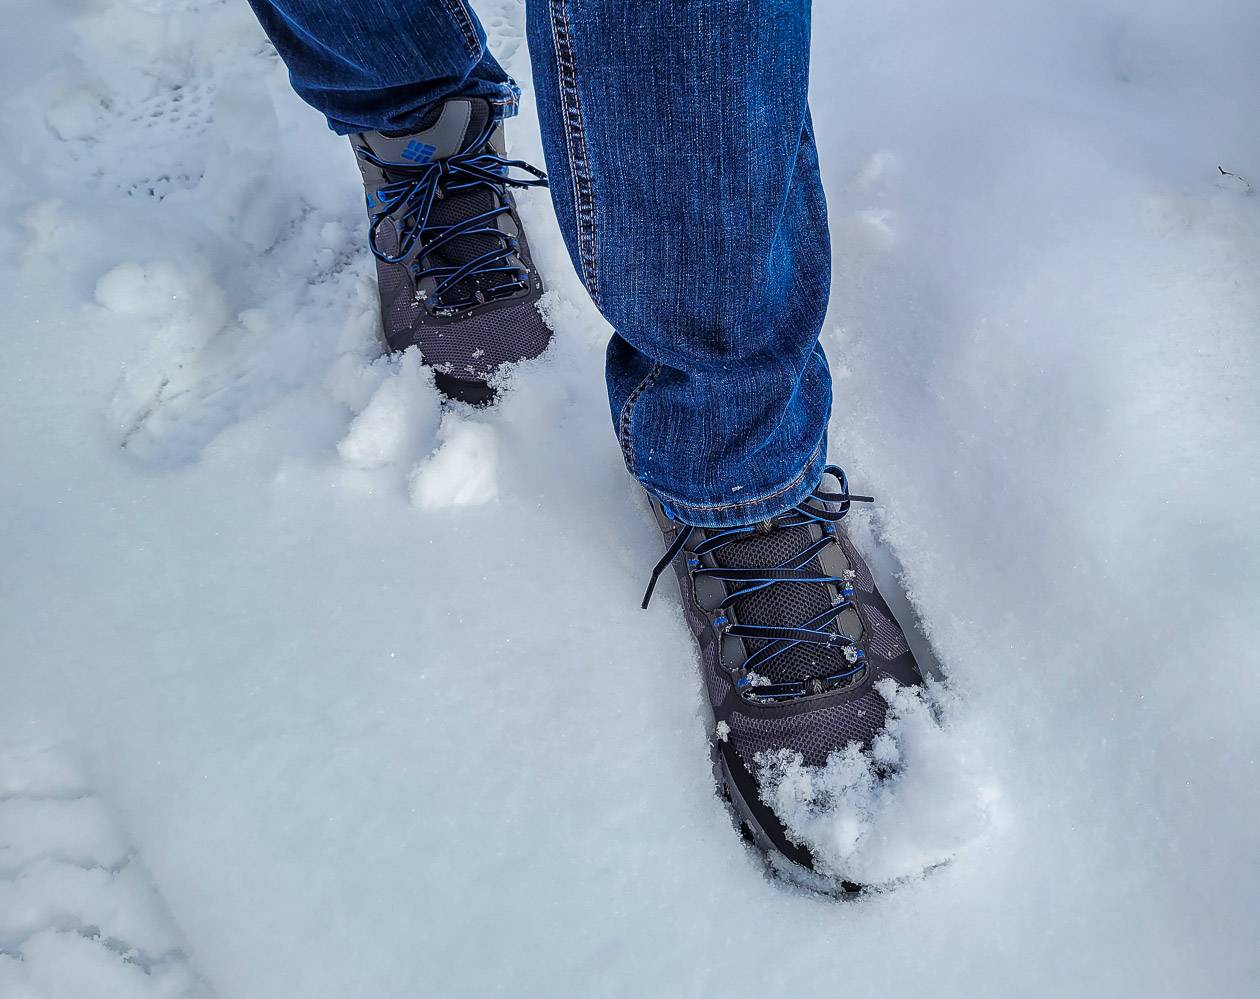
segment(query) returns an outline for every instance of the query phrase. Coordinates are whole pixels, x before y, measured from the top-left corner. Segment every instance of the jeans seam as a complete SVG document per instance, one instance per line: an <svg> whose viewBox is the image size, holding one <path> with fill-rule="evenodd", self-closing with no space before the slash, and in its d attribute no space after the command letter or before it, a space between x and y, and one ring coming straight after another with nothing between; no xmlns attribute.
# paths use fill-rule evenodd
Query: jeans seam
<svg viewBox="0 0 1260 999"><path fill-rule="evenodd" d="M802 482L820 453L825 436L816 445L799 473L790 481L771 492L752 498L718 504L700 504L692 503L660 490L653 490L654 495L672 505L698 511L718 512L761 504L787 493Z"/></svg>
<svg viewBox="0 0 1260 999"><path fill-rule="evenodd" d="M619 442L629 471L634 476L636 463L631 440L631 433L634 408L639 398L655 381L662 367L661 363L654 363L645 376L630 394L622 408L619 423Z"/></svg>
<svg viewBox="0 0 1260 999"><path fill-rule="evenodd" d="M474 23L466 5L463 0L440 0L443 6L448 14L463 34L465 45L470 55L479 60L483 54Z"/></svg>
<svg viewBox="0 0 1260 999"><path fill-rule="evenodd" d="M597 307L600 303L593 184L582 116L572 36L565 0L549 0L549 12L557 64L559 92L574 195L574 208L577 221L580 264L585 285Z"/></svg>

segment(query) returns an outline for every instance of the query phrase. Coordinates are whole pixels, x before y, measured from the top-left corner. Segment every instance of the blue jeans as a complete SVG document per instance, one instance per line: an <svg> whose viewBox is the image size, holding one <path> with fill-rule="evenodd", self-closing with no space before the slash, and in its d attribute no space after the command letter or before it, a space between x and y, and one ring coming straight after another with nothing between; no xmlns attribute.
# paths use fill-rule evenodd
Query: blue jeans
<svg viewBox="0 0 1260 999"><path fill-rule="evenodd" d="M607 383L615 429L629 471L679 519L701 527L753 523L791 508L815 488L824 462L832 383L819 337L830 287L830 253L826 209L807 104L810 0L528 0L528 39L552 198L574 264L594 302L616 331L607 350ZM433 103L454 95L484 95L511 115L520 92L487 49L485 33L464 0L249 0L288 68L296 91L341 132L411 128Z"/></svg>

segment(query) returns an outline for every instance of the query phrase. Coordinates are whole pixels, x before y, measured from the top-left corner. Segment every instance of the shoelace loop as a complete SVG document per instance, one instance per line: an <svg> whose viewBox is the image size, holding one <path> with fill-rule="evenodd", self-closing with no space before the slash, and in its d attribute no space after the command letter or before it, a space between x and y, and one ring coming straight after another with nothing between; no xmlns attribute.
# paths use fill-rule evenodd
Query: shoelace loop
<svg viewBox="0 0 1260 999"><path fill-rule="evenodd" d="M865 669L865 652L857 647L857 639L840 631L838 623L833 630L826 627L854 603L846 597L853 593L850 580L807 567L817 554L836 541L835 525L846 516L853 502L873 502L873 497L850 494L846 475L839 466L827 465L822 477L831 476L839 482L839 491L824 490L820 485L810 496L789 511L762 524L717 530L689 552L689 570L694 577L705 576L736 585L715 609L721 612L756 591L782 583L836 584L845 598L805 621L792 625L758 625L726 623L724 614L718 617L724 634L766 642L744 661L737 685L747 694L754 694L758 699L783 700L821 691L823 685L844 679ZM771 568L702 567L701 558L760 531L797 528L813 523L823 524L823 536ZM801 644L830 648L843 647L852 669L812 681L812 687L804 681L756 685L749 676L772 660ZM692 538L695 528L682 523L672 544L654 568L641 607L647 608L659 578Z"/></svg>
<svg viewBox="0 0 1260 999"><path fill-rule="evenodd" d="M433 278L438 281L429 299L436 308L452 312L511 294L528 286L529 274L509 259L519 250L518 240L496 227L497 218L511 210L507 202L507 188L547 187L547 174L524 161L505 158L485 150L496 123L491 120L466 151L420 165L384 160L364 146L357 146L358 155L384 172L389 181L375 190L377 205L369 230L369 246L376 257L386 263L403 263L419 247L414 259L415 279ZM431 224L430 218L435 202L450 193L478 187L490 188L496 196L497 206L450 225ZM462 264L428 265L427 258L459 237L492 236L500 245ZM378 230L388 217L398 228L398 249L392 256L378 246ZM465 281L475 289L471 296L452 303L442 297ZM510 278L489 288L476 288L474 278L491 274L508 274ZM509 170L524 170L529 177L511 176Z"/></svg>

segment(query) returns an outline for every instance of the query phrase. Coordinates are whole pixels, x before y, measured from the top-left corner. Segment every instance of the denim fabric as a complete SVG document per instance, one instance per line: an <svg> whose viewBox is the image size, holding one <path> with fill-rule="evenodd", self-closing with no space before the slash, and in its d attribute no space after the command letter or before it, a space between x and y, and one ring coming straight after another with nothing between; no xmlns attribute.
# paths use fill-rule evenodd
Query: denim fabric
<svg viewBox="0 0 1260 999"><path fill-rule="evenodd" d="M607 354L607 381L614 425L628 469L679 519L702 527L752 523L788 509L813 491L824 465L832 380L818 338L829 293L830 257L825 205L807 103L810 0L528 0L528 37L552 196L570 255L592 298L616 331ZM296 89L341 131L409 127L429 103L452 94L490 94L509 107L516 89L485 49L485 34L462 0L250 0L291 71Z"/></svg>
<svg viewBox="0 0 1260 999"><path fill-rule="evenodd" d="M331 128L339 134L367 131L399 131L418 126L427 108L453 95L486 97L499 107L503 118L515 114L520 90L486 48L486 34L463 0L248 0L256 16L289 70L290 80L298 96L326 115Z"/></svg>

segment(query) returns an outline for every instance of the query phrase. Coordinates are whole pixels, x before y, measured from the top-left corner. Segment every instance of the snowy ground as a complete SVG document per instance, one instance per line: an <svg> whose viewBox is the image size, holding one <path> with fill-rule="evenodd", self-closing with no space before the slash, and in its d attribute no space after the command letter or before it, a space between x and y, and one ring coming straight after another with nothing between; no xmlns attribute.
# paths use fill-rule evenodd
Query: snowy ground
<svg viewBox="0 0 1260 999"><path fill-rule="evenodd" d="M6 332L0 414L0 997L293 999L559 995L1244 997L1260 989L1260 619L1260 343L1260 11L1251 0L817 4L815 102L838 263L826 341L838 379L832 454L880 504L855 533L893 552L952 683L938 740L919 744L911 806L867 813L862 848L890 863L924 842L956 851L951 865L888 894L846 905L793 891L766 877L710 791L692 647L675 601L637 602L661 542L612 445L600 372L606 330L575 282L543 193L522 197L558 340L490 413L440 408L429 379L411 361L374 361L373 285L360 234L361 199L349 151L289 92L244 3L207 0L11 0L0 12L0 295ZM514 152L540 162L518 2L479 5L501 58L526 86L526 110L509 133Z"/></svg>

